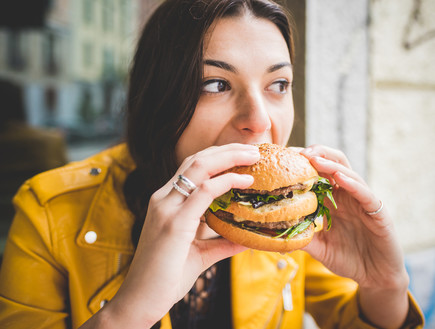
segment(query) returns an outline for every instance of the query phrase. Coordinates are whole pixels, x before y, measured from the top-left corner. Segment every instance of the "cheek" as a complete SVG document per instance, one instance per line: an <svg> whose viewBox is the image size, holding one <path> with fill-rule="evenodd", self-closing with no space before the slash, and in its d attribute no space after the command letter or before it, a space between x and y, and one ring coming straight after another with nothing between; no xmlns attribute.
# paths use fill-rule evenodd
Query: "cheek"
<svg viewBox="0 0 435 329"><path fill-rule="evenodd" d="M203 111L204 109L198 106L190 122L182 134L176 145L175 151L178 165L180 165L185 158L215 144L215 140L219 134L219 121L212 115L213 111Z"/></svg>
<svg viewBox="0 0 435 329"><path fill-rule="evenodd" d="M272 120L273 126L272 130L274 143L284 145L288 142L292 129L294 121L294 112L293 105L291 105L273 112Z"/></svg>
<svg viewBox="0 0 435 329"><path fill-rule="evenodd" d="M194 126L190 124L186 128L180 137L176 145L175 150L176 158L178 166L183 162L185 158L197 152L197 149L201 146L197 145L199 139L194 137L201 134L201 132L197 132Z"/></svg>

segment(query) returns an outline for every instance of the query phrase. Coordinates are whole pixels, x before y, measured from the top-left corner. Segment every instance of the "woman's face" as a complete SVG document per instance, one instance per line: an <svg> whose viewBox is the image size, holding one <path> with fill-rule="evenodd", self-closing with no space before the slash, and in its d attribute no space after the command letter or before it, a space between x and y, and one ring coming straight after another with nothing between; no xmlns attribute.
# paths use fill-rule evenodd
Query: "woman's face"
<svg viewBox="0 0 435 329"><path fill-rule="evenodd" d="M219 19L205 38L203 90L192 119L175 146L178 165L188 156L212 145L221 145L234 142L251 144L266 142L280 144L285 144L289 138L293 121L293 103L291 87L293 77L290 57L286 42L276 25L267 20L255 18L249 15L244 15L240 17Z"/></svg>

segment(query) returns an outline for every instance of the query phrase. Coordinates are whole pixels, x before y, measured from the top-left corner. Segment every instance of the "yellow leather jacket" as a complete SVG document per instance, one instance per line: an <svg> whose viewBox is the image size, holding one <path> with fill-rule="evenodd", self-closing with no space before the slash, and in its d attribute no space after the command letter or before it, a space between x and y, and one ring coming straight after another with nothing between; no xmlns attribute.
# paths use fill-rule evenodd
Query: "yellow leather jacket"
<svg viewBox="0 0 435 329"><path fill-rule="evenodd" d="M123 281L134 251L130 236L134 218L126 207L122 192L122 185L133 164L124 145L120 145L81 162L74 163L36 176L25 183L15 198L16 215L10 231L0 276L0 328L77 328L114 296ZM357 286L353 281L335 276L305 253L300 251L285 255L249 250L231 258L231 298L234 328L238 329L277 328L302 328L304 311L310 312L321 328L372 328L359 317L357 301ZM422 316L411 297L412 306L408 318L408 327L422 327ZM170 320L167 314L162 321L162 328L170 328Z"/></svg>

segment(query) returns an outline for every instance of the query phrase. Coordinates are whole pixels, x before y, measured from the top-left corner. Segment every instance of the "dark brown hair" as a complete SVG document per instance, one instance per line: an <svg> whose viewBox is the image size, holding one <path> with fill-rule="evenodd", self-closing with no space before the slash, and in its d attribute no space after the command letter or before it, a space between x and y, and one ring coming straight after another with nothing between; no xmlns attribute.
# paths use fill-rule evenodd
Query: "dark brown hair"
<svg viewBox="0 0 435 329"><path fill-rule="evenodd" d="M292 62L294 62L293 27L284 9L276 3L266 0L166 0L153 14L145 26L139 41L131 70L127 103L127 144L137 168L128 176L124 186L124 195L130 209L136 217L136 224L132 232L133 242L137 243L145 217L149 200L152 194L166 183L174 174L177 168L175 156L175 145L191 119L200 96L203 82L203 45L206 33L217 19L225 17L236 17L248 13L258 18L264 18L274 23L280 30L288 46Z"/></svg>

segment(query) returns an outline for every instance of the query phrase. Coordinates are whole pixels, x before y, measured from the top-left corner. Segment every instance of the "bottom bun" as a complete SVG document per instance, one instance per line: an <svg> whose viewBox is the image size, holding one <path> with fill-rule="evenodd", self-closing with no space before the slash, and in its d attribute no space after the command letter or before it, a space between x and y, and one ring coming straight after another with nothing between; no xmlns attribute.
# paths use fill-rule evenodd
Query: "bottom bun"
<svg viewBox="0 0 435 329"><path fill-rule="evenodd" d="M304 247L310 243L315 232L314 225L313 223L303 232L290 239L280 238L273 238L266 235L260 234L247 230L241 228L219 219L212 212L208 211L206 215L206 222L214 231L226 239L249 248L266 251L285 252L290 252Z"/></svg>

